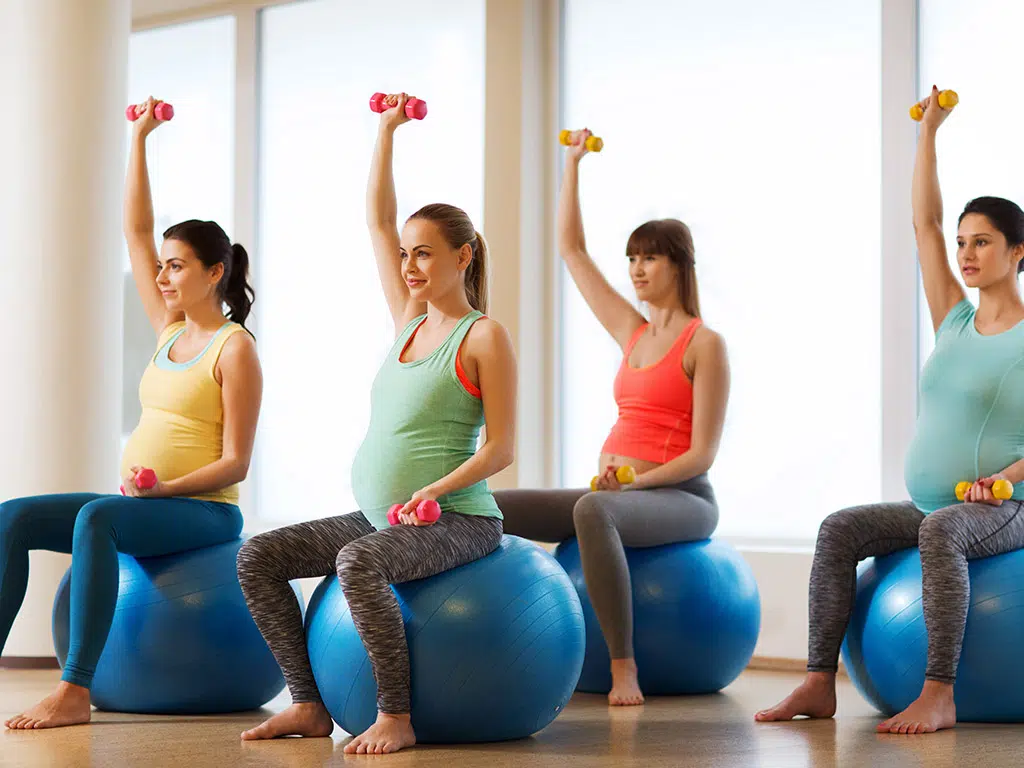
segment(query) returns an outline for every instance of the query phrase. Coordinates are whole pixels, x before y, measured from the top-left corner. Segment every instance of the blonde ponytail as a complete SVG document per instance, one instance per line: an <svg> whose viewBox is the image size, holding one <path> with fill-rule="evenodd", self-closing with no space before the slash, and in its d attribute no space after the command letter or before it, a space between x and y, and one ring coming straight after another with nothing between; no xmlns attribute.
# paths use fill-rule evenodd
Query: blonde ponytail
<svg viewBox="0 0 1024 768"><path fill-rule="evenodd" d="M487 315L489 304L489 280L488 247L484 236L479 232L475 230L475 240L471 243L473 250L473 258L467 270L466 277L466 291L469 302L473 308Z"/></svg>

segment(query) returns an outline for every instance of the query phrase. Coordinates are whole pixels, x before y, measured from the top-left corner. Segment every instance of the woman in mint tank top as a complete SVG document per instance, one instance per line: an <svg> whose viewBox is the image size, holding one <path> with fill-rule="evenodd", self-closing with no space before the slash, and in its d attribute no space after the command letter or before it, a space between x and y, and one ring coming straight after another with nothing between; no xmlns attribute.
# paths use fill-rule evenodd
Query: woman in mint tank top
<svg viewBox="0 0 1024 768"><path fill-rule="evenodd" d="M487 247L464 211L447 204L428 205L410 216L399 235L392 166L393 139L396 128L407 121L405 93L388 97L391 108L383 111L367 189L367 219L382 285L398 334L372 385L370 426L352 465L353 490L362 511L287 527L251 538L238 554L239 575L252 615L282 668L293 699L293 706L243 735L244 740L288 735L329 736L334 727L311 672L301 614L288 580L337 573L378 684L378 720L345 747L346 753L391 753L416 743L410 719L410 670L403 618L390 584L425 578L483 557L498 547L502 533L501 514L487 486L487 478L512 463L514 445L516 366L510 337L502 326L484 316L487 308ZM416 510L437 502L440 518L422 518ZM400 505L394 525L388 520L391 506ZM487 439L477 448L483 425Z"/></svg>
<svg viewBox="0 0 1024 768"><path fill-rule="evenodd" d="M756 715L758 721L787 720L795 716L831 717L836 711L835 678L840 648L853 604L857 561L919 546L923 578L923 610L928 636L926 679L920 697L905 710L877 726L880 732L920 735L956 725L953 691L966 621L970 590L967 561L1024 548L1024 305L1017 276L1024 266L1024 213L1013 201L987 196L969 201L958 221L956 261L964 284L979 290L979 305L975 310L949 265L942 229L943 214L936 159L936 131L951 112L940 106L936 87L924 102L913 182L914 225L924 288L936 335L935 348L921 374L917 427L904 464L909 502L866 505L836 512L824 520L819 533L810 580L809 662L807 679L783 702ZM963 481L966 493L954 490Z"/></svg>

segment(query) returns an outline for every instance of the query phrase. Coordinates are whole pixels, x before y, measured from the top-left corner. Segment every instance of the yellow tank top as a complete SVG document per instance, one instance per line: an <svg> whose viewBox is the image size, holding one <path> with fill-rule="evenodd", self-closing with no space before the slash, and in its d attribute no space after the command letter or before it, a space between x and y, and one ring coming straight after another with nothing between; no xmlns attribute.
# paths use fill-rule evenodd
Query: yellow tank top
<svg viewBox="0 0 1024 768"><path fill-rule="evenodd" d="M221 388L213 374L223 346L232 335L245 329L235 323L227 323L218 331L200 354L189 362L177 363L169 360L168 351L185 329L185 322L168 325L160 335L155 353L141 379L139 392L142 409L141 417L124 450L121 465L121 477L128 476L130 467L136 465L153 469L160 480L176 479L210 464L223 456L223 414ZM232 504L238 504L239 490L236 484L216 492L198 495L193 498Z"/></svg>

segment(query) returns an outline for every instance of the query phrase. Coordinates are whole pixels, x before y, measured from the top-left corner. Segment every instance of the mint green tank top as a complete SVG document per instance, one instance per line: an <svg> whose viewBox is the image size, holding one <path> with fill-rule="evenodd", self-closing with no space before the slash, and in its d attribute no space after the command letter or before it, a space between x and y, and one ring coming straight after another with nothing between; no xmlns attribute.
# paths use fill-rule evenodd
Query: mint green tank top
<svg viewBox="0 0 1024 768"><path fill-rule="evenodd" d="M965 299L952 308L937 330L935 348L921 372L919 407L915 433L905 460L905 482L912 501L923 512L928 513L957 503L954 490L957 482L974 480L999 472L1024 457L1024 322L1002 333L991 335L980 334L975 327L975 307ZM1013 499L1024 500L1024 482L1015 485Z"/></svg>
<svg viewBox="0 0 1024 768"><path fill-rule="evenodd" d="M416 331L426 319L426 314L416 318L402 330L377 374L372 386L370 424L352 464L352 489L356 501L367 520L378 530L389 527L386 514L391 505L408 501L415 492L447 475L474 455L484 421L482 401L468 392L459 379L456 369L457 352L470 328L484 314L474 311L460 319L444 341L425 358L405 363L400 361L401 354ZM485 480L437 499L443 512L503 518Z"/></svg>

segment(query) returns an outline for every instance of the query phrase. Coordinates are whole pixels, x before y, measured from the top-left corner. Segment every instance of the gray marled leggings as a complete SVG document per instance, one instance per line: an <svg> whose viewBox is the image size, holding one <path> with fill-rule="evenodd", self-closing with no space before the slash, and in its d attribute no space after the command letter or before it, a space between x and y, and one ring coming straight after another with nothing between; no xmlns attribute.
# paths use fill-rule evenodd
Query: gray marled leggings
<svg viewBox="0 0 1024 768"><path fill-rule="evenodd" d="M999 507L982 504L956 504L924 516L911 502L858 506L834 513L823 521L818 536L810 579L809 654L808 671L834 672L837 668L841 645L855 600L857 562L868 557L885 555L917 545L920 550L923 580L923 610L928 638L927 679L953 684L960 655L970 595L967 560L996 555L1024 547L1024 516L1021 501L1006 501Z"/></svg>
<svg viewBox="0 0 1024 768"><path fill-rule="evenodd" d="M576 489L495 491L494 496L503 515L505 532L537 541L559 542L577 535L587 589L612 659L633 658L632 590L629 571L623 547L649 547L671 543L706 539L714 532L718 521L718 506L706 474L677 485L645 490L614 492L592 492Z"/></svg>
<svg viewBox="0 0 1024 768"><path fill-rule="evenodd" d="M389 585L428 577L484 557L499 546L503 523L497 518L446 513L432 526L397 525L377 532L360 511L337 517L314 520L260 534L248 540L238 553L238 575L250 612L282 669L294 702L321 702L308 657L301 610L288 582L293 579L316 577L337 573L355 624L371 662L378 687L378 709L387 714L405 714L410 712L410 675L408 650L399 603Z"/></svg>

